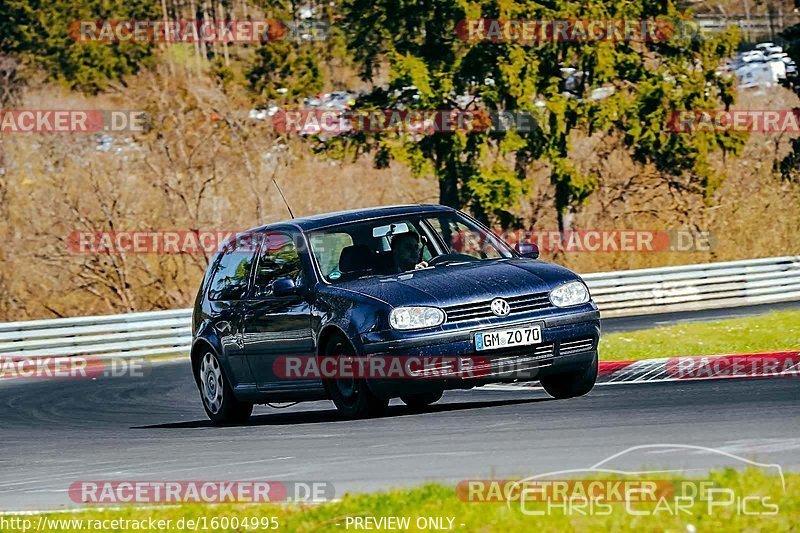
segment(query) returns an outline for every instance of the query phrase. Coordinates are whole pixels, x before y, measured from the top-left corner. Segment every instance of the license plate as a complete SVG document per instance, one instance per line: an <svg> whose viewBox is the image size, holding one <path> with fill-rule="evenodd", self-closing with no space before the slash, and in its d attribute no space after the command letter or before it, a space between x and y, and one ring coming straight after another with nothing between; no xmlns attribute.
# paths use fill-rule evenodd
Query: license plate
<svg viewBox="0 0 800 533"><path fill-rule="evenodd" d="M475 347L476 351L490 350L520 346L537 344L542 342L541 329L541 325L528 326L512 328L500 330L493 330L475 333Z"/></svg>

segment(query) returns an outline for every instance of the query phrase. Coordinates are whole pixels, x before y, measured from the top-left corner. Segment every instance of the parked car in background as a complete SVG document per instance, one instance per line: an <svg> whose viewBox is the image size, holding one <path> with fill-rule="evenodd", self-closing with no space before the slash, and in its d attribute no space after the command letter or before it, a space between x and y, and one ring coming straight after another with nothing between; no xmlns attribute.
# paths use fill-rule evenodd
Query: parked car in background
<svg viewBox="0 0 800 533"><path fill-rule="evenodd" d="M770 86L778 84L791 84L796 80L798 70L795 61L788 56L781 47L770 42L756 44L754 50L747 51L737 54L729 65L728 70L734 72L739 88L745 89Z"/></svg>

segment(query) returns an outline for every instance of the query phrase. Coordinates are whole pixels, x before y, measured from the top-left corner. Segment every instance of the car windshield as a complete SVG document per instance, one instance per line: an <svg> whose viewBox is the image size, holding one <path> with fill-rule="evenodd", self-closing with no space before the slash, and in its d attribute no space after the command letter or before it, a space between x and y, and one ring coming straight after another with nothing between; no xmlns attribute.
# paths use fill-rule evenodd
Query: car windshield
<svg viewBox="0 0 800 533"><path fill-rule="evenodd" d="M463 215L455 212L442 212L400 217L386 218L336 226L309 233L310 246L321 274L327 282L336 283L369 276L395 275L404 272L465 262L511 258L515 254L501 239Z"/></svg>

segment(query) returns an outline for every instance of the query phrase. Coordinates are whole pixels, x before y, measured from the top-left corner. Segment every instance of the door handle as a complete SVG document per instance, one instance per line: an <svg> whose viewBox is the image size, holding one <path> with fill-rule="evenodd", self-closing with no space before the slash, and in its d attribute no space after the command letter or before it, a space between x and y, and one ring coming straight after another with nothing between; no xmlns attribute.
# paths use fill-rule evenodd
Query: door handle
<svg viewBox="0 0 800 533"><path fill-rule="evenodd" d="M242 350L245 346L243 335L244 334L240 331L235 334L234 339L235 344Z"/></svg>

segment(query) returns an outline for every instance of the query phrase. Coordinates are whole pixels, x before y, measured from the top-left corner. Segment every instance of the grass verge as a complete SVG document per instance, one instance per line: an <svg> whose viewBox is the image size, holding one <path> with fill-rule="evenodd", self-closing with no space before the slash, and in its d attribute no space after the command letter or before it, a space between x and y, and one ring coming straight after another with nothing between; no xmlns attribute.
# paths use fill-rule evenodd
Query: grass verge
<svg viewBox="0 0 800 533"><path fill-rule="evenodd" d="M564 506L554 506L548 513L543 503L526 503L527 511L540 510L545 514L536 516L522 512L519 503L467 502L457 497L454 487L434 484L382 493L344 496L340 501L312 506L261 504L254 505L230 504L212 505L190 504L168 507L139 508L129 507L117 510L89 510L73 514L58 513L17 517L30 520L29 526L42 525L47 531L116 530L120 531L143 530L121 520L164 520L157 529L164 531L208 530L223 531L266 531L277 525L277 530L305 532L363 530L354 526L356 518L377 520L392 517L408 520L408 531L432 531L431 525L441 524L444 530L469 531L616 531L633 529L651 531L796 531L800 523L800 473L785 474L785 491L778 476L761 469L752 468L742 471L730 469L712 471L701 479L713 482L715 487L732 491L714 496L714 505L709 506L708 495L684 501L681 510L675 506L675 494L666 495L659 503L630 503L630 513L623 502L611 504L610 510L587 512L566 511ZM7 528L10 517L0 517L4 531L20 531L23 527ZM590 479L623 479L618 477L595 475ZM653 474L641 479L666 479L663 475ZM243 526L244 521L266 527Z"/></svg>
<svg viewBox="0 0 800 533"><path fill-rule="evenodd" d="M789 351L800 350L800 311L781 311L751 317L721 320L712 322L689 322L671 326L628 332L603 335L600 344L600 360L634 360L652 358L679 356L767 352L772 351Z"/></svg>

